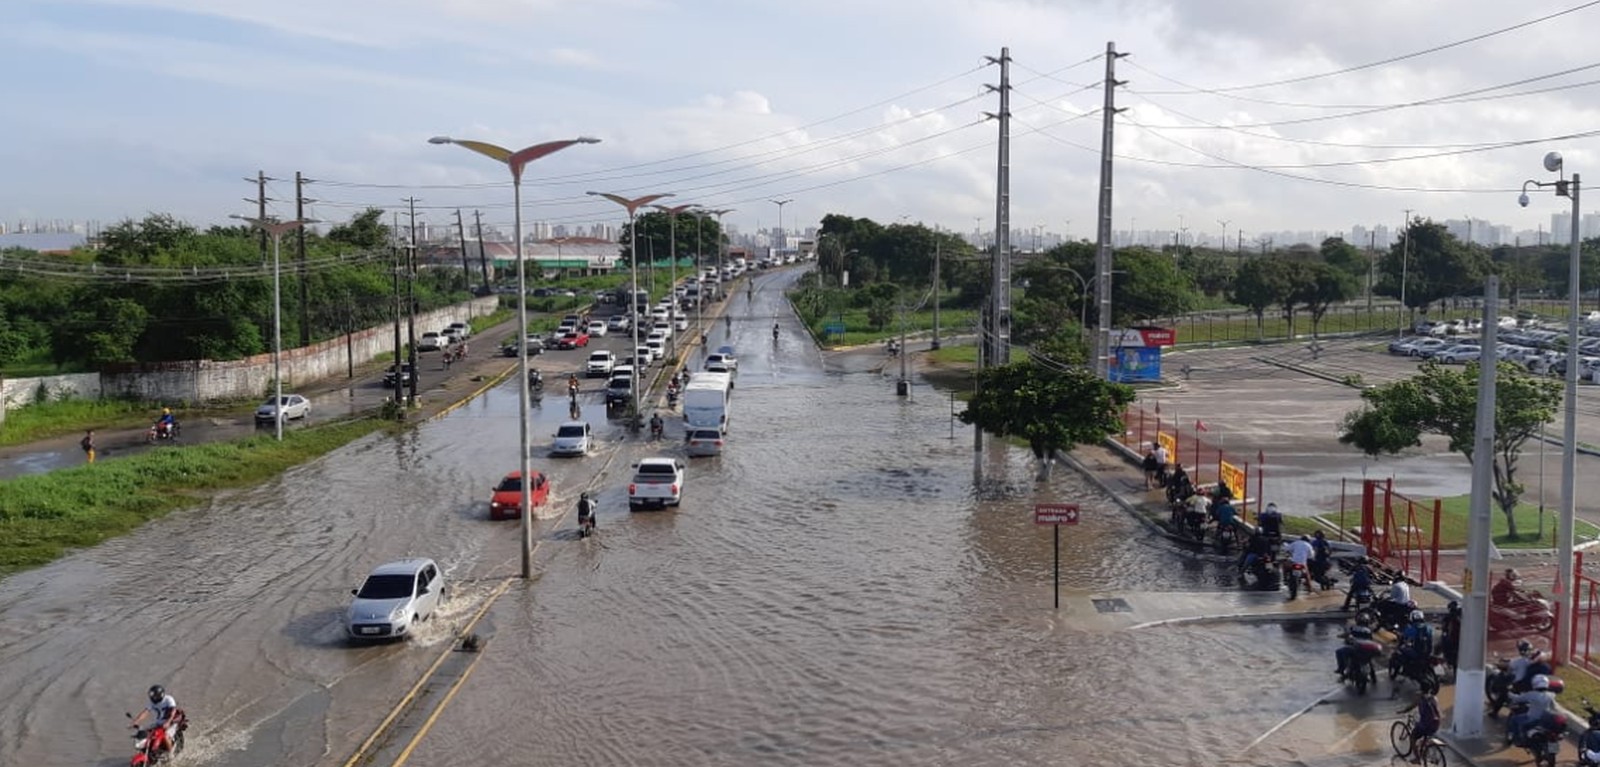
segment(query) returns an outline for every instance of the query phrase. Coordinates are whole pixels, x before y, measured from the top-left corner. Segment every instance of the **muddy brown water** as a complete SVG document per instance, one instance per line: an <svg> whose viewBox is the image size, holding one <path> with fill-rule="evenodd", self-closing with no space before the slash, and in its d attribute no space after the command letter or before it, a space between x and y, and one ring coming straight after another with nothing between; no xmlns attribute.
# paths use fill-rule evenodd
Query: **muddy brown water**
<svg viewBox="0 0 1600 767"><path fill-rule="evenodd" d="M902 400L869 353L825 363L789 318L777 344L769 334L778 292L765 290L731 330L741 358L725 456L693 460L681 510L630 514L625 505L626 464L646 454L677 452L676 442L637 443L604 425L600 453L577 461L536 460L555 480L555 507L569 508L601 463L599 536L582 541L570 537L570 519L540 524L539 579L514 585L490 610L484 630L493 634L478 667L410 757L412 764L1366 764L1387 740L1362 719L1388 714L1392 703L1335 699L1248 749L1248 745L1332 688L1333 626L1232 625L1116 631L1085 609L1050 610L1050 533L1030 522L1033 502L1079 500L1085 520L1061 536L1064 594L1127 598L1231 589L1227 563L1157 541L1079 476L1062 469L1040 484L1025 452L995 445L978 456L985 480L976 491L970 430L949 437L949 400L924 386ZM516 462L516 393L510 384L402 437L370 437L257 488L229 494L52 565L0 581L0 764L122 764L131 748L122 712L136 709L148 684L166 683L194 718L184 765L342 764L449 643L454 630L517 565L516 524L485 521L488 487ZM410 554L436 557L455 586L443 613L408 643L351 648L339 623L350 590L373 564ZM534 410L536 447L567 417L563 400ZM606 422L600 401L585 398L584 418ZM728 341L719 322L710 343Z"/></svg>

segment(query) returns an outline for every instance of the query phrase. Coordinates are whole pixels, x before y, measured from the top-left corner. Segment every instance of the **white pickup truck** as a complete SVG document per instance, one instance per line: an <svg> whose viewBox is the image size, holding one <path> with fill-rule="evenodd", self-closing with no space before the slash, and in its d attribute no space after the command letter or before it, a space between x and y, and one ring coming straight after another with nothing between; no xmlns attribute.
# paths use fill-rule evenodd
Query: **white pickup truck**
<svg viewBox="0 0 1600 767"><path fill-rule="evenodd" d="M629 509L676 507L680 505L685 473L683 464L674 459L665 457L644 458L635 465L635 473L628 487Z"/></svg>

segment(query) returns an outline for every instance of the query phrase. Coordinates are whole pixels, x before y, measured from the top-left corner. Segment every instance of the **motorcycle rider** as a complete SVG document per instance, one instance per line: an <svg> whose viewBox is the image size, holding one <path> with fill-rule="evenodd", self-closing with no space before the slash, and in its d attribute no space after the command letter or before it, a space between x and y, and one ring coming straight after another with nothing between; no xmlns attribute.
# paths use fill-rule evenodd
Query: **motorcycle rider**
<svg viewBox="0 0 1600 767"><path fill-rule="evenodd" d="M659 413L653 412L649 423L652 436L659 438L662 434L664 426L663 421Z"/></svg>
<svg viewBox="0 0 1600 767"><path fill-rule="evenodd" d="M1364 649L1358 643L1375 641L1369 619L1364 616L1359 616L1353 624L1349 626L1343 636L1345 641L1344 645L1336 649L1337 675L1342 679L1346 671L1354 664L1359 664L1363 659L1357 655L1369 651ZM1361 666L1357 665L1357 671Z"/></svg>
<svg viewBox="0 0 1600 767"><path fill-rule="evenodd" d="M1491 604L1498 605L1508 605L1523 598L1520 574L1513 568L1507 568L1504 572L1503 577L1491 588Z"/></svg>
<svg viewBox="0 0 1600 767"><path fill-rule="evenodd" d="M574 398L577 397L580 387L579 381L575 373L569 374L568 385L569 395Z"/></svg>
<svg viewBox="0 0 1600 767"><path fill-rule="evenodd" d="M1309 594L1311 588L1311 583L1308 576L1308 567L1310 559L1313 553L1313 549L1308 536L1302 535L1297 539L1283 545L1288 561L1288 566L1285 576L1302 578L1306 590Z"/></svg>
<svg viewBox="0 0 1600 767"><path fill-rule="evenodd" d="M1431 662L1434 638L1431 626L1427 622L1424 613L1419 610L1411 610L1409 617L1409 623L1403 630L1401 640L1395 658L1399 668L1420 670L1427 667Z"/></svg>
<svg viewBox="0 0 1600 767"><path fill-rule="evenodd" d="M1532 645L1528 640L1524 639L1517 643L1518 656L1510 661L1512 689L1519 691L1527 690L1536 676L1552 674L1553 669L1550 663L1548 654Z"/></svg>
<svg viewBox="0 0 1600 767"><path fill-rule="evenodd" d="M1341 609L1348 612L1356 602L1359 595L1365 593L1370 596L1372 583L1370 570L1367 565L1366 559L1362 557L1357 559L1351 575L1350 585L1346 599Z"/></svg>
<svg viewBox="0 0 1600 767"><path fill-rule="evenodd" d="M1224 529L1233 529L1236 523L1236 510L1225 496L1213 502L1210 510L1211 516L1217 521L1219 536Z"/></svg>
<svg viewBox="0 0 1600 767"><path fill-rule="evenodd" d="M1555 703L1555 695L1549 691L1549 678L1541 673L1532 678L1532 690L1512 695L1511 700L1512 707L1525 706L1525 710L1512 716L1508 721L1507 743L1518 744L1523 741L1529 728L1544 721L1545 717L1554 711Z"/></svg>
<svg viewBox="0 0 1600 767"><path fill-rule="evenodd" d="M595 514L595 504L588 491L583 491L580 496L580 499L577 506L577 520L580 528L586 526L592 528L596 527L594 516Z"/></svg>
<svg viewBox="0 0 1600 767"><path fill-rule="evenodd" d="M170 408L164 406L161 416L157 419L156 425L159 437L171 437L176 423L175 418Z"/></svg>
<svg viewBox="0 0 1600 767"><path fill-rule="evenodd" d="M1452 600L1448 603L1446 616L1441 624L1439 645L1440 653L1453 670L1457 667L1462 618L1462 609L1457 601Z"/></svg>
<svg viewBox="0 0 1600 767"><path fill-rule="evenodd" d="M1281 537L1282 531L1282 522L1283 518L1281 513L1274 503L1269 503L1266 507L1258 516L1258 526L1263 534L1272 537Z"/></svg>
<svg viewBox="0 0 1600 767"><path fill-rule="evenodd" d="M1402 715L1416 709L1418 714L1416 723L1412 726L1410 747L1411 761L1415 763L1422 763L1422 754L1417 745L1423 740L1436 734L1441 722L1441 713L1435 696L1428 690L1422 690L1416 703L1399 711Z"/></svg>
<svg viewBox="0 0 1600 767"><path fill-rule="evenodd" d="M1310 565L1310 575L1313 580L1321 585L1326 589L1332 587L1332 582L1328 577L1328 573L1331 567L1331 545L1323 531L1319 529L1314 532L1311 541L1313 554Z"/></svg>
<svg viewBox="0 0 1600 767"><path fill-rule="evenodd" d="M1176 463L1167 481L1167 493L1169 502L1183 501L1195 492L1192 480L1184 469L1181 463Z"/></svg>
<svg viewBox="0 0 1600 767"><path fill-rule="evenodd" d="M131 726L136 730L147 716L151 718L150 729L162 728L164 732L164 750L171 751L175 733L173 729L178 708L174 697L168 693L162 685L157 684L150 687L147 692L148 704L132 722Z"/></svg>
<svg viewBox="0 0 1600 767"><path fill-rule="evenodd" d="M779 339L780 332L780 328L778 323L774 323L772 331L772 334L775 341Z"/></svg>

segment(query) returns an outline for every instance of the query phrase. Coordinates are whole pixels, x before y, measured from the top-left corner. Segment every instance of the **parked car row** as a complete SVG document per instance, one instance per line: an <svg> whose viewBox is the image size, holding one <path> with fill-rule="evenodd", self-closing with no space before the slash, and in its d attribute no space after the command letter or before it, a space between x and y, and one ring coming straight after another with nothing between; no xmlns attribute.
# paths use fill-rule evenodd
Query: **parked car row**
<svg viewBox="0 0 1600 767"><path fill-rule="evenodd" d="M1532 373L1541 375L1564 376L1566 372L1566 329L1537 322L1518 323L1514 318L1505 318L1496 333L1496 359L1518 363ZM1480 360L1482 355L1479 339L1462 334L1481 332L1481 323L1475 320L1458 320L1447 323L1419 322L1414 328L1418 335L1393 341L1388 346L1389 352L1451 364L1462 364ZM1592 318L1586 318L1581 328L1579 380L1600 383L1600 313Z"/></svg>

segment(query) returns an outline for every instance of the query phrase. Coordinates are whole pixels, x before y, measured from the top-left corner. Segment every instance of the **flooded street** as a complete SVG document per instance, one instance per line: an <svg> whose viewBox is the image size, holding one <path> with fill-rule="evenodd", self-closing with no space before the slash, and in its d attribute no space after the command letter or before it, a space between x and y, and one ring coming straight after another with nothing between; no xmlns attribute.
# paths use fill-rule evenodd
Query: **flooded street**
<svg viewBox="0 0 1600 767"><path fill-rule="evenodd" d="M537 581L512 584L479 628L489 638L478 665L414 750L408 764L862 765L867 764L1376 764L1394 708L1385 682L1374 699L1312 705L1331 690L1335 624L1219 624L1129 629L1158 605L1202 614L1234 589L1226 559L1179 550L1148 532L1079 475L1062 468L1039 484L1026 451L993 445L979 457L987 481L975 492L970 428L949 437L949 399L921 384L903 400L869 354L826 364L782 305L782 274L761 276L753 307L734 299L731 342L741 353L724 456L690 461L681 510L629 514L625 496L630 462L657 452L680 455L675 422L661 444L624 441L610 424L600 427L602 450L583 460L534 460L554 480L553 509L565 513L600 468L598 537L573 539L570 518L540 524ZM0 703L0 764L121 764L131 750L121 712L135 709L150 683L165 683L194 718L184 765L343 764L433 662L458 627L517 566L516 524L485 521L489 486L516 463L516 389L505 386L401 438L371 437L266 485L172 515L129 536L0 583L0 672L12 694ZM443 614L410 643L350 648L340 626L349 591L373 565L410 554L437 558L454 587ZM1033 503L1079 501L1083 523L1062 531L1062 610L1051 611L1051 531L1032 525ZM563 399L536 409L535 450L567 415ZM1089 599L1124 599L1132 615L1103 615ZM583 417L605 423L599 398L588 397ZM709 334L712 347L729 342L719 321ZM1309 705L1312 713L1261 737Z"/></svg>

